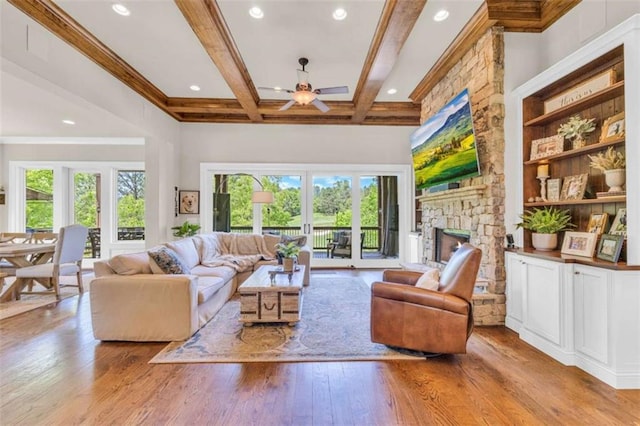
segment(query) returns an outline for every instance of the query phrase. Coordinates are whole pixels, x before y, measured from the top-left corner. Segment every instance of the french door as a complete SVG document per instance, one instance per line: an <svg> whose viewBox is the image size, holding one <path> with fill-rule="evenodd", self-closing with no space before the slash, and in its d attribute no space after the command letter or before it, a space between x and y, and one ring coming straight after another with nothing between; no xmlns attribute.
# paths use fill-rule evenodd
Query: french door
<svg viewBox="0 0 640 426"><path fill-rule="evenodd" d="M410 168L403 166L364 166L308 165L303 171L296 165L267 166L263 164L202 164L201 169L201 188L204 213L201 217L203 231L219 230L236 232L269 233L284 235L306 235L308 245L313 248L312 266L341 267L397 267L405 252L403 235L408 234L410 221ZM273 204L251 203L251 191L268 191L274 194ZM228 226L219 227L228 220Z"/></svg>

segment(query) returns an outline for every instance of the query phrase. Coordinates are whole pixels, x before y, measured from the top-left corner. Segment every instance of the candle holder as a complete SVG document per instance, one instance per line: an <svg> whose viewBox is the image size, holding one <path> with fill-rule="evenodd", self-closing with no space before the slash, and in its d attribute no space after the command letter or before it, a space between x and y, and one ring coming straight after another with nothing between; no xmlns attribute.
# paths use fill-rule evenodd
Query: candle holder
<svg viewBox="0 0 640 426"><path fill-rule="evenodd" d="M541 191L541 195L542 201L546 202L548 201L546 197L546 180L550 177L548 176L538 176L537 179L540 180Z"/></svg>

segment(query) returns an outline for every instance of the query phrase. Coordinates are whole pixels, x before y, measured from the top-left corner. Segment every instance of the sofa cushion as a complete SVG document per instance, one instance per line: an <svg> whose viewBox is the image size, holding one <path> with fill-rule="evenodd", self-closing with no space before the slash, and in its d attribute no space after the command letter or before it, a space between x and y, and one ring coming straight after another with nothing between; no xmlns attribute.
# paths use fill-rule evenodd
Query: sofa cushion
<svg viewBox="0 0 640 426"><path fill-rule="evenodd" d="M123 275L150 274L152 273L148 255L147 252L140 252L138 253L131 253L116 255L108 261L109 265L116 274Z"/></svg>
<svg viewBox="0 0 640 426"><path fill-rule="evenodd" d="M231 279L236 275L236 270L228 266L218 266L212 267L201 265L199 265L191 269L190 274L199 276L200 277L217 277L222 278L225 282Z"/></svg>
<svg viewBox="0 0 640 426"><path fill-rule="evenodd" d="M221 254L220 249L220 242L218 237L218 233L210 233L206 234L201 234L194 237L194 241L197 249L199 253L201 262L204 260L210 260Z"/></svg>
<svg viewBox="0 0 640 426"><path fill-rule="evenodd" d="M422 276L418 280L415 285L417 287L436 291L439 286L440 270L436 268L425 271Z"/></svg>
<svg viewBox="0 0 640 426"><path fill-rule="evenodd" d="M177 253L173 250L167 247L160 247L156 249L148 250L148 255L158 268L165 274L189 274L189 269ZM153 273L159 273L153 268L152 266Z"/></svg>
<svg viewBox="0 0 640 426"><path fill-rule="evenodd" d="M199 277L198 280L197 290L198 296L198 304L202 304L208 300L217 292L223 287L226 282L223 278L217 277L207 276L209 277Z"/></svg>
<svg viewBox="0 0 640 426"><path fill-rule="evenodd" d="M189 270L200 263L200 257L193 238L185 238L167 243L166 242L166 246L176 252L183 261Z"/></svg>

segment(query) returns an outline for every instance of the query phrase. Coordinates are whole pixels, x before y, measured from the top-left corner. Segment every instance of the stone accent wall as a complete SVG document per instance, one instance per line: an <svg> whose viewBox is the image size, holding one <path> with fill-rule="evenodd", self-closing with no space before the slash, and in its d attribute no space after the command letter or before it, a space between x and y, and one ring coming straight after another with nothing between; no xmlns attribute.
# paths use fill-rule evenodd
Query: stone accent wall
<svg viewBox="0 0 640 426"><path fill-rule="evenodd" d="M422 232L424 240L424 262L436 266L433 262L433 227L469 230L471 234L470 243L480 248L483 253L479 276L488 279L488 292L474 295L474 315L476 325L495 325L504 324L505 314L505 287L504 242L505 238L504 211L505 188L504 183L504 60L504 44L502 27L492 27L478 41L434 88L422 102L421 122L425 121L466 87L469 91L481 171L481 176L462 181L460 190L449 190L442 194L424 194L420 199L422 203Z"/></svg>

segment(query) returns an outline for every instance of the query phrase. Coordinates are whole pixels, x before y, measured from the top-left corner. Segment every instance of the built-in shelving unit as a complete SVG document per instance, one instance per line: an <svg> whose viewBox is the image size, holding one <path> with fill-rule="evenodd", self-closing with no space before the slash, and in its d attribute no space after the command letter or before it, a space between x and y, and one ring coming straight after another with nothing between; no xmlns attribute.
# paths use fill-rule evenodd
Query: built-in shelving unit
<svg viewBox="0 0 640 426"><path fill-rule="evenodd" d="M595 198L596 192L607 192L603 173L597 170L591 169L589 156L606 151L610 146L620 153L625 153L626 137L600 142L603 123L608 118L625 111L624 48L619 46L596 59L580 67L573 72L548 84L522 100L523 136L523 208L554 206L570 211L577 231L585 231L592 213L608 213L611 222L620 208L626 208L626 195ZM586 146L572 149L570 141L564 141L563 152L542 158L530 159L532 145L534 140L556 135L559 127L574 115L579 115L583 118L595 119L596 130L586 136L587 142ZM588 173L587 190L583 199L568 199L556 201L540 200L541 192L540 182L537 178L537 167L542 164L548 164L550 177L564 179L570 176ZM544 113L544 102L582 84L595 76L611 69L616 80L611 86L550 112ZM523 248L531 248L531 236L529 231L525 231Z"/></svg>

